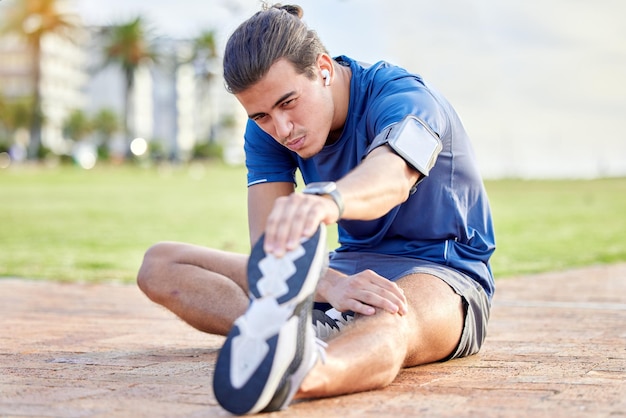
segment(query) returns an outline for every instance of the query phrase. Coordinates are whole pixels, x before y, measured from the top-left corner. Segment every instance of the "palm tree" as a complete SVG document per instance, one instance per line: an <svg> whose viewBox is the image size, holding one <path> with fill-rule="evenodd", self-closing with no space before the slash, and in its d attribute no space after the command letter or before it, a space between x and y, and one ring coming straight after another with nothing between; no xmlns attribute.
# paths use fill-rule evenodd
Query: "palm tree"
<svg viewBox="0 0 626 418"><path fill-rule="evenodd" d="M38 158L41 142L41 132L43 121L43 116L41 106L41 92L40 88L41 72L41 42L44 37L53 33L71 39L71 31L77 27L75 16L63 13L58 10L59 0L17 0L9 10L8 18L3 28L3 32L14 33L25 39L30 49L32 56L32 81L33 85L31 118L30 129L29 158Z"/></svg>
<svg viewBox="0 0 626 418"><path fill-rule="evenodd" d="M192 49L192 55L190 59L194 66L196 75L204 98L211 98L211 86L216 73L217 58L218 56L215 32L211 30L204 30L193 40ZM211 125L206 139L210 142L214 141L213 134L213 130ZM206 108L210 112L214 112L210 105Z"/></svg>
<svg viewBox="0 0 626 418"><path fill-rule="evenodd" d="M213 69L217 55L215 35L213 31L205 30L196 37L190 40L165 39L160 43L161 51L160 69L164 71L164 75L168 78L168 82L174 87L172 92L173 96L172 103L176 104L178 100L178 93L177 85L179 74L179 69L183 66L187 67L193 66L199 89L196 94L205 98L209 96L209 86L214 74ZM175 122L174 133L170 137L169 144L165 145L168 149L170 159L177 160L180 152L177 137L180 127ZM173 111L179 112L177 104Z"/></svg>
<svg viewBox="0 0 626 418"><path fill-rule="evenodd" d="M143 64L151 60L156 62L158 55L150 37L150 32L144 20L139 16L127 22L112 26L105 29L104 54L105 60L104 67L112 64L120 67L124 75L125 80L124 99L123 126L127 142L132 139L132 133L128 115L132 108L130 103L135 81L135 71Z"/></svg>
<svg viewBox="0 0 626 418"><path fill-rule="evenodd" d="M212 68L215 60L217 57L217 46L214 31L207 30L200 33L193 41L193 50L191 60L194 64L198 75L209 82L213 77L215 75Z"/></svg>

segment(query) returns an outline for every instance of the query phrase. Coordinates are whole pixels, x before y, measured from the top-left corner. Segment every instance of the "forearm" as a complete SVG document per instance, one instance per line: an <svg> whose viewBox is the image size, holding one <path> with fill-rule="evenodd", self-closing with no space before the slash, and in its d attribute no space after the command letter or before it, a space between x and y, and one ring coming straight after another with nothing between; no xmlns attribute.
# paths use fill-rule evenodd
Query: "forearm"
<svg viewBox="0 0 626 418"><path fill-rule="evenodd" d="M346 176L337 182L337 186L343 198L345 210L342 218L347 219L369 220L379 218L407 199L410 191L419 178L420 173L408 166L404 160L385 146L381 146L373 151L362 163Z"/></svg>
<svg viewBox="0 0 626 418"><path fill-rule="evenodd" d="M290 183L275 182L277 183L264 183L253 185L248 188L248 222L251 246L253 246L265 230L266 222L268 215L271 211L277 198L281 196L286 196L294 192L294 185Z"/></svg>

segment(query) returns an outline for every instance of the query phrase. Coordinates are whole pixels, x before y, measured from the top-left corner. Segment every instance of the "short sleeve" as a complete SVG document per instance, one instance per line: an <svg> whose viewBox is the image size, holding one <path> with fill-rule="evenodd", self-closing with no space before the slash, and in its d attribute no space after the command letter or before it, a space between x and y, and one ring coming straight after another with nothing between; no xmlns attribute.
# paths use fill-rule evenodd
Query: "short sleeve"
<svg viewBox="0 0 626 418"><path fill-rule="evenodd" d="M424 122L441 138L448 129L449 122L444 109L436 98L417 76L404 75L383 84L375 102L370 108L369 117L375 121L375 134L379 133L391 124L401 121L408 115L414 115Z"/></svg>

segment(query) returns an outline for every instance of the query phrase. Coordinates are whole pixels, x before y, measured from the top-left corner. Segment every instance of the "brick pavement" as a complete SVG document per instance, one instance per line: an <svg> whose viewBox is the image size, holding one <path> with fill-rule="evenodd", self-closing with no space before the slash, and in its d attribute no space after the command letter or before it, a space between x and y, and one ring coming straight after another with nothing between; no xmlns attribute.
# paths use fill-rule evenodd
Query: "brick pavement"
<svg viewBox="0 0 626 418"><path fill-rule="evenodd" d="M570 271L499 280L486 344L480 354L469 358L403 370L392 385L382 390L294 404L286 411L264 415L270 417L468 417L626 417L626 263ZM99 284L69 284L11 279L0 279L0 417L200 417L229 416L217 404L212 394L211 379L222 338L203 334L188 327L170 313L148 301L133 285Z"/></svg>

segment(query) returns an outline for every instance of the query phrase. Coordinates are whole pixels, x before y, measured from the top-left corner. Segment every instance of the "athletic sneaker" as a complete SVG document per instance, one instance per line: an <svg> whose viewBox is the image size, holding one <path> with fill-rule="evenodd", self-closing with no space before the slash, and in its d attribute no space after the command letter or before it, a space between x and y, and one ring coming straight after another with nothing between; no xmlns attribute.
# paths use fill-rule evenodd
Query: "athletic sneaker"
<svg viewBox="0 0 626 418"><path fill-rule="evenodd" d="M312 313L312 321L315 331L316 337L324 341L326 341L340 332L354 319L354 312L350 311L346 312L341 312L333 308L325 311L320 309L314 309Z"/></svg>
<svg viewBox="0 0 626 418"><path fill-rule="evenodd" d="M259 412L280 410L288 406L304 378L317 361L320 354L312 323L312 310L314 293L320 277L327 267L328 257L326 250L326 229L322 224L312 237L302 242L299 247L278 258L263 251L264 236L253 247L248 264L248 278L250 303L245 314L236 320L218 356L213 383L215 396L222 407L232 413L240 415Z"/></svg>

